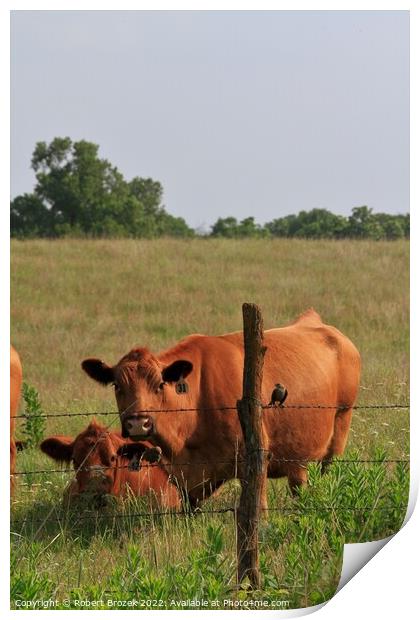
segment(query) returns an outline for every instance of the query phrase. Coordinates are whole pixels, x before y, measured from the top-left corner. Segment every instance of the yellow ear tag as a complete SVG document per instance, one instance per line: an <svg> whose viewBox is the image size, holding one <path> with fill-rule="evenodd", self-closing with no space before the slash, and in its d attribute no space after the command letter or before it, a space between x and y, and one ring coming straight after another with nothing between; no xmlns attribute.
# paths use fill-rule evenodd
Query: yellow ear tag
<svg viewBox="0 0 420 620"><path fill-rule="evenodd" d="M177 394L184 394L188 393L189 389L189 387L187 383L183 377L181 376L177 383L176 382L175 389Z"/></svg>

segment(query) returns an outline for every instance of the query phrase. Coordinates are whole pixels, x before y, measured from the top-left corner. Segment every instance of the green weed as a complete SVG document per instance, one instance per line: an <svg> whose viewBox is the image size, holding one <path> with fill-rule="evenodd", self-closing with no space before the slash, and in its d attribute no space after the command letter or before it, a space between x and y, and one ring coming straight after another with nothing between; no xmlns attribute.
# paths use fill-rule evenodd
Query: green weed
<svg viewBox="0 0 420 620"><path fill-rule="evenodd" d="M24 416L24 420L21 428L21 432L24 437L24 441L25 447L30 448L37 447L44 437L46 425L42 407L39 394L35 388L24 381L22 388L22 393L25 405Z"/></svg>

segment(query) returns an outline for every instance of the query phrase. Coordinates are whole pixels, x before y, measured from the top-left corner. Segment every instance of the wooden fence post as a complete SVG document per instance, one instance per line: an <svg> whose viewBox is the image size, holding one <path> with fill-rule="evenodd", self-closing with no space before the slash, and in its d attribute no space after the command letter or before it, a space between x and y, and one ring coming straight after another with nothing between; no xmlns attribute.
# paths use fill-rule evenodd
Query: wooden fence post
<svg viewBox="0 0 420 620"><path fill-rule="evenodd" d="M244 349L245 353L243 381L243 398L236 403L244 439L245 455L245 466L240 469L241 493L237 516L237 579L239 585L247 576L253 588L260 589L260 581L258 547L258 525L261 507L262 494L266 492L266 481L268 454L265 435L262 426L261 390L264 355L267 348L262 345L263 339L263 324L261 312L257 305L245 303L242 308L243 312L244 338Z"/></svg>

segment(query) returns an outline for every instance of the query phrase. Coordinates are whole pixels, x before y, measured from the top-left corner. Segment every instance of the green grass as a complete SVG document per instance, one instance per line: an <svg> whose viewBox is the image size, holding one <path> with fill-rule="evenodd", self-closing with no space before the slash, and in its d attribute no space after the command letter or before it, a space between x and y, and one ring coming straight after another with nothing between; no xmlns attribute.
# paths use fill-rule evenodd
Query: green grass
<svg viewBox="0 0 420 620"><path fill-rule="evenodd" d="M408 242L214 240L96 241L12 241L12 341L23 358L25 381L38 390L44 412L116 410L112 391L97 386L80 371L80 360L95 355L112 363L136 343L158 351L191 332L218 334L242 328L241 304L246 300L261 304L266 328L284 324L312 305L327 322L337 326L355 342L362 355L363 368L359 404L408 403L408 311ZM100 514L85 506L71 513L62 508L62 492L70 476L68 472L20 476L12 507L12 608L18 598L30 600L56 598L64 609L64 599L79 600L112 600L153 599L173 609L182 599L231 600L241 607L259 602L287 601L288 608L320 603L333 595L340 576L342 543L378 539L398 530L404 517L408 491L408 467L403 464L336 463L321 477L318 466L311 466L309 486L294 500L283 481L269 482L269 514L260 529L263 591L252 593L235 589L235 524L232 512L185 517L170 516L128 517L131 512L149 512L146 500L132 499L112 505ZM409 411L372 409L355 412L345 458L400 459L409 455ZM17 470L56 468L39 450L31 449L18 454ZM225 486L220 495L203 505L204 511L236 505L239 485L233 482ZM78 433L89 418L49 419L46 433Z"/></svg>

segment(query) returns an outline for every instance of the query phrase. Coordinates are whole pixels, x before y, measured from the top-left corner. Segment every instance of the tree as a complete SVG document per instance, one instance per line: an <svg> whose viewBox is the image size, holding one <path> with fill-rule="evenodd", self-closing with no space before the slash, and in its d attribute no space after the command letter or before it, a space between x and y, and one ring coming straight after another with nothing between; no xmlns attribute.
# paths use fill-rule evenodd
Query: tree
<svg viewBox="0 0 420 620"><path fill-rule="evenodd" d="M163 191L162 185L158 182L150 178L145 178L135 177L128 183L129 187L130 195L136 198L143 206L145 214L153 217L157 215L161 206Z"/></svg>
<svg viewBox="0 0 420 620"><path fill-rule="evenodd" d="M241 221L238 227L238 237L262 237L267 236L267 231L265 227L264 228L257 224L254 217L247 217Z"/></svg>
<svg viewBox="0 0 420 620"><path fill-rule="evenodd" d="M11 202L11 213L10 224L12 236L24 238L31 237L46 237L53 236L53 221L51 213L46 207L40 198L33 194L26 194L18 196Z"/></svg>
<svg viewBox="0 0 420 620"><path fill-rule="evenodd" d="M295 231L297 236L305 238L338 238L344 236L347 226L346 219L342 216L334 214L325 209L313 209L310 211L301 211L298 215L294 223Z"/></svg>
<svg viewBox="0 0 420 620"><path fill-rule="evenodd" d="M351 216L349 218L349 224L348 233L351 238L368 238L379 239L384 237L384 233L380 221L377 220L373 214L372 209L365 206L353 208Z"/></svg>
<svg viewBox="0 0 420 620"><path fill-rule="evenodd" d="M296 215L292 214L281 218L277 218L272 221L265 224L265 228L269 231L269 233L275 237L286 237L292 236L291 232L294 223L296 219Z"/></svg>
<svg viewBox="0 0 420 620"><path fill-rule="evenodd" d="M396 216L388 214L382 213L378 213L373 215L374 220L379 224L383 233L383 237L389 240L393 240L405 237L405 232L404 221L401 216Z"/></svg>
<svg viewBox="0 0 420 620"><path fill-rule="evenodd" d="M83 140L74 143L68 138L56 138L48 145L44 142L37 143L32 158L32 167L35 172L37 182L35 193L48 207L57 223L59 233L60 227L78 228L85 233L94 233L101 220L110 217L117 220L119 208L128 194L123 177L107 160L98 159L98 145Z"/></svg>
<svg viewBox="0 0 420 620"><path fill-rule="evenodd" d="M191 228L189 228L184 219L180 217L172 216L162 209L157 221L157 236L189 237L193 237L195 233Z"/></svg>
<svg viewBox="0 0 420 620"><path fill-rule="evenodd" d="M238 223L237 219L234 217L228 217L226 218L219 218L213 226L210 235L217 237L237 238L260 237L265 237L269 235L268 230L256 223L254 217L249 217L245 218Z"/></svg>
<svg viewBox="0 0 420 620"><path fill-rule="evenodd" d="M219 237L236 238L238 235L238 220L234 217L231 216L226 218L219 218L212 227L210 235L215 237Z"/></svg>
<svg viewBox="0 0 420 620"><path fill-rule="evenodd" d="M348 223L345 217L334 214L325 209L313 209L310 211L302 211L297 215L290 215L283 218L276 219L266 224L266 226L273 236L284 237L319 238L340 238L346 235Z"/></svg>
<svg viewBox="0 0 420 620"><path fill-rule="evenodd" d="M122 174L105 159L100 159L98 155L98 145L85 141L72 142L69 137L53 139L49 146L44 142L37 142L31 161L37 182L33 193L18 197L11 203L11 230L14 235L50 236L75 235L133 237L154 237L162 234L180 236L191 236L193 232L182 218L175 218L167 214L161 203L163 192L161 184L153 179L136 177L129 182L125 181Z"/></svg>

